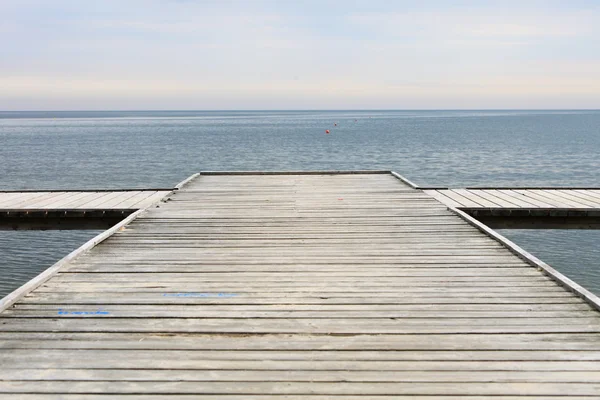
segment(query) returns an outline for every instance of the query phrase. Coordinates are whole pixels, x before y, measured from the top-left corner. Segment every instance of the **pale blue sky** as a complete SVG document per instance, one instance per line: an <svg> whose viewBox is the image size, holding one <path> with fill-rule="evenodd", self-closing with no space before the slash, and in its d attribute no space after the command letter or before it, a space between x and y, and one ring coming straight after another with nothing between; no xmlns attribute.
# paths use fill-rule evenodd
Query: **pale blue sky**
<svg viewBox="0 0 600 400"><path fill-rule="evenodd" d="M342 109L579 108L600 108L600 1L356 1L287 1L101 0L0 0L0 110L121 109Z"/></svg>

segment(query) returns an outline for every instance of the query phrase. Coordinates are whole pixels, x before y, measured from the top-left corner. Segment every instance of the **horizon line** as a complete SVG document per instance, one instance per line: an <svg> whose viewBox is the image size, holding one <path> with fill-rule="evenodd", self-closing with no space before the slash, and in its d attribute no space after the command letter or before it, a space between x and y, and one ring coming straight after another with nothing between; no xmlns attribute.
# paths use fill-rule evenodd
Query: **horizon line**
<svg viewBox="0 0 600 400"><path fill-rule="evenodd" d="M371 109L367 108L357 108L339 109L335 108L309 109L296 109L292 108L286 109L280 109L276 108L270 109L251 109L233 108L231 109L62 109L42 110L38 109L24 110L0 110L0 113L23 112L173 112L177 111L182 112L220 112L225 111L230 112L234 111L251 112L278 111L307 111L311 112L318 111L600 111L600 108L453 108L375 108Z"/></svg>

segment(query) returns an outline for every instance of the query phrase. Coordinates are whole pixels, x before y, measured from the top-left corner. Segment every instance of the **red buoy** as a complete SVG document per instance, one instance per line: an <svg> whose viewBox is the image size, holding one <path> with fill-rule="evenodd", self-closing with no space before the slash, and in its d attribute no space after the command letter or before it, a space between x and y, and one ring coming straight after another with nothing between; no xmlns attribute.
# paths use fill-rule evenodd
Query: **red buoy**
<svg viewBox="0 0 600 400"><path fill-rule="evenodd" d="M326 134L330 134L330 131L328 130L325 131Z"/></svg>

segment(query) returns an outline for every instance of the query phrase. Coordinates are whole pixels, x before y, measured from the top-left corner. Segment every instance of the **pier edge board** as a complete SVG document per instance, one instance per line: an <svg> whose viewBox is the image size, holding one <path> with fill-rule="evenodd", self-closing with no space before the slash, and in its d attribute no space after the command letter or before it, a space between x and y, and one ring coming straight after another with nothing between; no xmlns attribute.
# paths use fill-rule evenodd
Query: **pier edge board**
<svg viewBox="0 0 600 400"><path fill-rule="evenodd" d="M390 174L404 183L414 189L418 190L422 190L419 186L411 181L410 180L394 171L390 171Z"/></svg>
<svg viewBox="0 0 600 400"><path fill-rule="evenodd" d="M175 190L178 190L182 188L195 179L202 174L200 173L194 173L194 174L190 176L176 185L169 195L173 193L174 193Z"/></svg>
<svg viewBox="0 0 600 400"><path fill-rule="evenodd" d="M288 171L201 171L199 175L213 176L226 175L350 175L373 174L389 174L392 172L388 170L325 170L321 171L317 170L295 171Z"/></svg>

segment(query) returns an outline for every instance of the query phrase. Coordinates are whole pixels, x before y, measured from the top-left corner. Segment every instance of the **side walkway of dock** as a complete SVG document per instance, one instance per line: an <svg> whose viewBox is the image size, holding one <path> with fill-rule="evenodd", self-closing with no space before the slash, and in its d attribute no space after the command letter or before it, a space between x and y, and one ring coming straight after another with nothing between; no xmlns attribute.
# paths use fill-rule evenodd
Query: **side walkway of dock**
<svg viewBox="0 0 600 400"><path fill-rule="evenodd" d="M0 316L0 397L10 399L107 399L128 395L127 399L174 398L271 399L487 399L591 399L600 397L600 314L594 306L597 297L587 302L434 198L401 182L390 174L212 174L196 176L157 207L136 213L103 240L12 299Z"/></svg>
<svg viewBox="0 0 600 400"><path fill-rule="evenodd" d="M549 229L600 229L600 189L584 188L515 188L426 189L422 191L449 207L461 209L489 226L494 228Z"/></svg>
<svg viewBox="0 0 600 400"><path fill-rule="evenodd" d="M95 190L75 191L0 191L0 212L30 210L132 210L145 208L160 200L173 189L141 189L139 190L107 190L99 191Z"/></svg>
<svg viewBox="0 0 600 400"><path fill-rule="evenodd" d="M487 189L445 189L425 190L424 192L432 196L444 204L454 207L467 208L474 208L547 209L579 209L584 210L589 209L600 210L600 189L561 189L557 188L537 189L503 188L505 189L491 188Z"/></svg>
<svg viewBox="0 0 600 400"><path fill-rule="evenodd" d="M93 190L81 191L77 190L63 191L58 190L50 191L0 191L0 230L91 229L109 228L137 210L149 207L156 203L170 193L173 189L143 189L138 190Z"/></svg>

